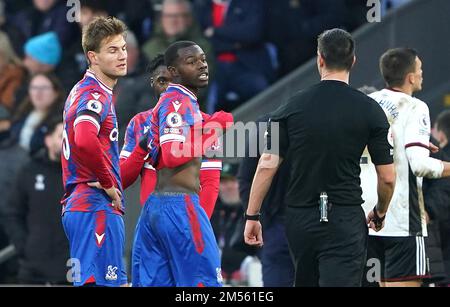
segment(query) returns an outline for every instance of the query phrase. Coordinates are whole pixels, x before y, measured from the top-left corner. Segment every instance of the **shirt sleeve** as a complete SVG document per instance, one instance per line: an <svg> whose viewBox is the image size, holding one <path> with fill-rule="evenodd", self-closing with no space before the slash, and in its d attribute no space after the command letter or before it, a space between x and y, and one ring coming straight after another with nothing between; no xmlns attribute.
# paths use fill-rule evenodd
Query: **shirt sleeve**
<svg viewBox="0 0 450 307"><path fill-rule="evenodd" d="M160 108L158 112L159 134L159 141L160 145L176 141L179 142L185 142L191 128L195 123L199 123L199 129L201 129L201 116L200 112L196 113L193 109L193 103L191 102L189 97L181 95L165 102Z"/></svg>
<svg viewBox="0 0 450 307"><path fill-rule="evenodd" d="M376 165L385 165L393 163L393 139L389 124L385 114L381 107L374 101L371 105L371 111L368 116L369 120L369 126L370 131L368 143L368 148L372 161Z"/></svg>
<svg viewBox="0 0 450 307"><path fill-rule="evenodd" d="M422 147L428 149L429 147L431 128L429 112L428 106L424 103L420 101L420 102L414 105L410 111L408 117L407 122L404 129L405 133L404 135L405 139L404 140L405 148L414 147Z"/></svg>
<svg viewBox="0 0 450 307"><path fill-rule="evenodd" d="M283 158L287 155L287 153L289 146L289 140L287 126L287 119L276 116L276 115L268 119L267 125L267 129L265 133L265 148L263 152L277 155Z"/></svg>
<svg viewBox="0 0 450 307"><path fill-rule="evenodd" d="M107 97L103 94L95 91L90 91L92 92L87 92L81 96L78 102L77 109L77 117L74 123L75 127L80 121L86 121L90 122L95 125L95 126L99 132L101 124L105 121L107 117L111 107L111 103Z"/></svg>
<svg viewBox="0 0 450 307"><path fill-rule="evenodd" d="M126 158L124 159L128 158L139 140L136 140L135 125L136 125L135 121L136 117L133 117L130 121L126 129L124 144L121 151L120 156L121 159Z"/></svg>

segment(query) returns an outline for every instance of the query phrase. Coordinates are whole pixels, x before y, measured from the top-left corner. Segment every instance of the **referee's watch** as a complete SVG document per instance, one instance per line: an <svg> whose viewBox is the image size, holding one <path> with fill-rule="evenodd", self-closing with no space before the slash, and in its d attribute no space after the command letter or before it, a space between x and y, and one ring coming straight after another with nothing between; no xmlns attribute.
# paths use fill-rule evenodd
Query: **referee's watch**
<svg viewBox="0 0 450 307"><path fill-rule="evenodd" d="M259 221L260 219L261 213L258 213L254 215L249 215L245 212L244 211L244 216L245 220Z"/></svg>

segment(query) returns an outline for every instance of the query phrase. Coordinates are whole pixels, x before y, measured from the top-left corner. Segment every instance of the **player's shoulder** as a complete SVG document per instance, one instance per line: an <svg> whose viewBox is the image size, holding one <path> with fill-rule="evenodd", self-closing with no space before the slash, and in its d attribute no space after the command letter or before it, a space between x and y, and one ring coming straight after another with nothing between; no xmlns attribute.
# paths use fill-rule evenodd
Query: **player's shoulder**
<svg viewBox="0 0 450 307"><path fill-rule="evenodd" d="M357 103L365 103L371 106L372 105L378 105L376 99L375 99L377 91L368 95L357 89L352 87L348 87L350 91L353 96L351 96L359 102Z"/></svg>
<svg viewBox="0 0 450 307"><path fill-rule="evenodd" d="M160 99L154 109L160 114L165 114L174 112L182 114L189 111L186 110L192 109L193 103L192 99L188 96L182 93L175 91L166 92L161 95Z"/></svg>
<svg viewBox="0 0 450 307"><path fill-rule="evenodd" d="M166 90L165 93L169 93L178 94L182 97L186 97L190 99L190 100L197 101L197 98L195 94L190 90L184 86L180 84L171 83Z"/></svg>
<svg viewBox="0 0 450 307"><path fill-rule="evenodd" d="M137 114L131 119L129 125L134 124L134 125L143 123L145 122L151 117L153 109L149 109L149 110L144 111Z"/></svg>
<svg viewBox="0 0 450 307"><path fill-rule="evenodd" d="M420 110L423 111L429 111L428 104L423 101L415 97L411 97L411 100L415 108Z"/></svg>
<svg viewBox="0 0 450 307"><path fill-rule="evenodd" d="M97 100L101 102L106 102L112 99L112 90L103 85L94 77L86 73L85 77L81 80L78 83L77 89L76 89L78 93L80 98L88 99L93 99Z"/></svg>

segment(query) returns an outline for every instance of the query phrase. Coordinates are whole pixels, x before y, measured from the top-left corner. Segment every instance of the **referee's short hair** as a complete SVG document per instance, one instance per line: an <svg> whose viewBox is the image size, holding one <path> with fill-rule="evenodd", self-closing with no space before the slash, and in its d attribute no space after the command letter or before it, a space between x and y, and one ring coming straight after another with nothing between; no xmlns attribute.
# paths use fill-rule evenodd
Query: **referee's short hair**
<svg viewBox="0 0 450 307"><path fill-rule="evenodd" d="M414 72L416 68L416 63L415 61L418 54L416 50L409 48L396 48L394 49L390 49L383 54L380 59L380 70L386 83L390 87L399 87L403 85L405 81L406 76L410 73Z"/></svg>
<svg viewBox="0 0 450 307"><path fill-rule="evenodd" d="M354 58L355 54L355 43L350 33L342 29L334 28L335 29L328 30L319 35L318 40L318 51L322 58L323 58L328 69L335 70L343 70L350 71L353 65Z"/></svg>

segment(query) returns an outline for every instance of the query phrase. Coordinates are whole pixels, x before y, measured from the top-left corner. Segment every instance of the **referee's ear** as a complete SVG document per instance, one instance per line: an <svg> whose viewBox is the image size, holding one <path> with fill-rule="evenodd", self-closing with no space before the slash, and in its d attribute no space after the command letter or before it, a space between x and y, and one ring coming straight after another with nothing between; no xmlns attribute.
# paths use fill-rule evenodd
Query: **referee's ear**
<svg viewBox="0 0 450 307"><path fill-rule="evenodd" d="M356 55L354 55L353 58L352 69L355 64L356 62Z"/></svg>
<svg viewBox="0 0 450 307"><path fill-rule="evenodd" d="M324 58L320 52L318 50L317 53L317 64L319 69L324 67L325 66L325 62Z"/></svg>

